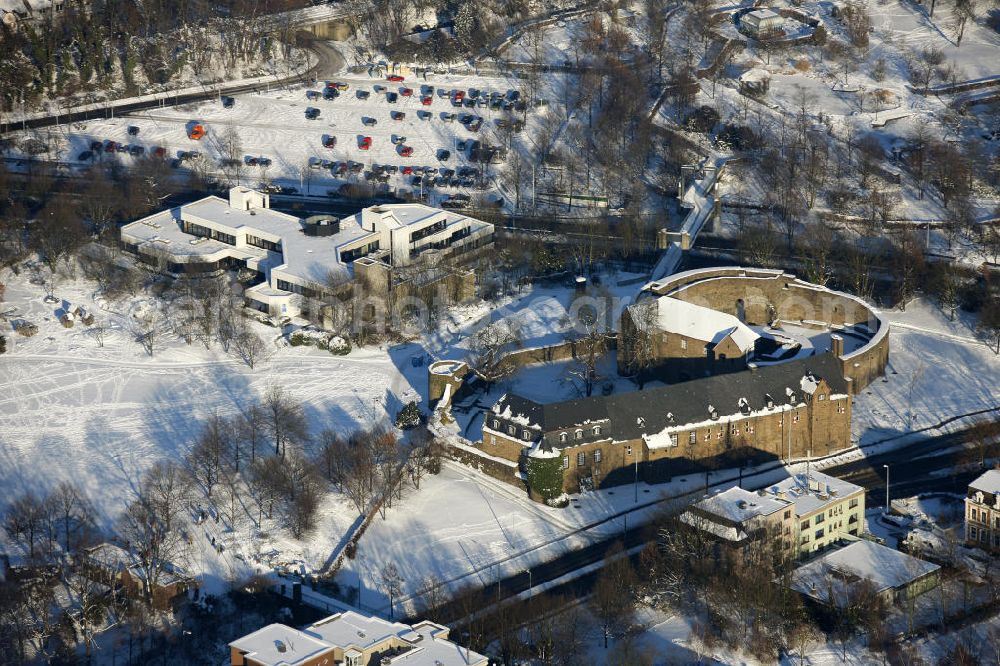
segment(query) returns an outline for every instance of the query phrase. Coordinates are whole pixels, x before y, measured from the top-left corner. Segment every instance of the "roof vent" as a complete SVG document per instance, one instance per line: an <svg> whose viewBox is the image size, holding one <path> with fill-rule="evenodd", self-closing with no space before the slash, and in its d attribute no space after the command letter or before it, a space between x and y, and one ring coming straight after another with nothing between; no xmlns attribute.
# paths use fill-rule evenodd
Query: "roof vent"
<svg viewBox="0 0 1000 666"><path fill-rule="evenodd" d="M737 503L738 508L742 509L746 509L748 505L747 501L743 500L739 500Z"/></svg>
<svg viewBox="0 0 1000 666"><path fill-rule="evenodd" d="M357 635L361 638L365 638L366 636L365 632L360 630L357 633Z"/></svg>

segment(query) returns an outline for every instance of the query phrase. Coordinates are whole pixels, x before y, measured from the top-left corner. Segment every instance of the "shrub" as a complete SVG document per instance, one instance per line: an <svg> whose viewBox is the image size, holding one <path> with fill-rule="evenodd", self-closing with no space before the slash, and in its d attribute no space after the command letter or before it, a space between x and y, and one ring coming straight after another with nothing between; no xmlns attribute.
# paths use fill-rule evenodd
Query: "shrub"
<svg viewBox="0 0 1000 666"><path fill-rule="evenodd" d="M0 335L0 354L6 353L6 349L7 341L5 336Z"/></svg>
<svg viewBox="0 0 1000 666"><path fill-rule="evenodd" d="M335 336L328 341L327 346L331 354L341 356L349 354L352 348L350 341L347 339L339 336Z"/></svg>
<svg viewBox="0 0 1000 666"><path fill-rule="evenodd" d="M802 72L808 72L811 66L808 60L804 59L800 59L795 62L794 66L797 71Z"/></svg>
<svg viewBox="0 0 1000 666"><path fill-rule="evenodd" d="M16 324L15 329L20 336L27 337L32 337L37 333L38 329L36 325L26 321L23 321Z"/></svg>
<svg viewBox="0 0 1000 666"><path fill-rule="evenodd" d="M289 338L289 343L292 347L307 346L311 346L315 341L311 338L304 335L300 332L294 332Z"/></svg>
<svg viewBox="0 0 1000 666"><path fill-rule="evenodd" d="M403 429L411 429L420 425L422 417L418 406L416 402L410 401L397 415L395 421L396 427Z"/></svg>
<svg viewBox="0 0 1000 666"><path fill-rule="evenodd" d="M685 119L684 125L688 130L703 133L709 132L719 121L720 117L718 111L711 106L703 105L690 113Z"/></svg>
<svg viewBox="0 0 1000 666"><path fill-rule="evenodd" d="M720 130L717 135L716 140L720 147L736 150L746 150L755 149L761 147L761 141L755 132L750 128L746 126L730 124L726 124Z"/></svg>
<svg viewBox="0 0 1000 666"><path fill-rule="evenodd" d="M532 493L547 502L556 498L562 494L563 479L562 456L556 455L552 457L542 457L528 456L526 465L528 485Z"/></svg>

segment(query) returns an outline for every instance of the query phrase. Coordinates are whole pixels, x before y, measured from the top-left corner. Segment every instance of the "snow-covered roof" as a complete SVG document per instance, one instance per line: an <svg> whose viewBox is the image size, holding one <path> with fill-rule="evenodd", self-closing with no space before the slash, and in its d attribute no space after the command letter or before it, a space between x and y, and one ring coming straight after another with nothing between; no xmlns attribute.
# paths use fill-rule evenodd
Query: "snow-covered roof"
<svg viewBox="0 0 1000 666"><path fill-rule="evenodd" d="M747 83L757 83L767 81L770 79L770 73L766 70L759 68L752 68L741 74L739 78L740 82Z"/></svg>
<svg viewBox="0 0 1000 666"><path fill-rule="evenodd" d="M1000 470L992 469L985 472L970 483L969 488L973 490L977 490L986 493L996 494L1000 492Z"/></svg>
<svg viewBox="0 0 1000 666"><path fill-rule="evenodd" d="M304 663L327 652L333 652L334 647L306 633L282 624L271 624L230 643L230 647L235 648L258 663L267 666L291 666Z"/></svg>
<svg viewBox="0 0 1000 666"><path fill-rule="evenodd" d="M800 567L793 572L791 585L792 589L823 602L831 603L830 594L833 593L832 603L840 606L847 602L854 586L866 579L872 582L876 591L880 592L890 589L899 589L940 569L937 565L870 541L859 540L822 556Z"/></svg>
<svg viewBox="0 0 1000 666"><path fill-rule="evenodd" d="M446 639L449 629L431 622L421 622L411 626L349 611L334 615L319 621L301 631L279 624L272 624L230 643L231 647L244 652L256 662L270 666L293 666L312 659L336 648L346 651L353 650L360 654L390 639L404 646L404 651L393 658L393 663L402 663L408 666L485 666L487 658L475 652L469 651Z"/></svg>
<svg viewBox="0 0 1000 666"><path fill-rule="evenodd" d="M744 16L744 20L748 18L752 21L760 21L770 19L780 18L779 14L772 10L767 8L763 8L749 12Z"/></svg>
<svg viewBox="0 0 1000 666"><path fill-rule="evenodd" d="M715 345L730 337L744 353L753 349L754 343L760 336L735 316L709 308L666 296L662 296L657 299L657 313L655 325L659 331L681 335Z"/></svg>
<svg viewBox="0 0 1000 666"><path fill-rule="evenodd" d="M794 503L797 517L811 514L825 507L839 502L848 496L865 492L862 487L847 481L811 469L808 474L797 474L769 487L766 491L775 497L787 499Z"/></svg>
<svg viewBox="0 0 1000 666"><path fill-rule="evenodd" d="M744 523L758 516L767 516L787 508L791 503L773 496L759 494L739 487L733 487L706 498L694 504L693 508L698 509L701 513L723 519L735 523Z"/></svg>

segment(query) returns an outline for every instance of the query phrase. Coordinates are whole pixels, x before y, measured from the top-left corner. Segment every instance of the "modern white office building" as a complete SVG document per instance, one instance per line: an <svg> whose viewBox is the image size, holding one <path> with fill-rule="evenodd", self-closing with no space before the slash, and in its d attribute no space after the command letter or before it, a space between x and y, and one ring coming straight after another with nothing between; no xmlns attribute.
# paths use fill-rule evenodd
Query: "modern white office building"
<svg viewBox="0 0 1000 666"><path fill-rule="evenodd" d="M300 296L315 297L354 279L356 268L380 268L385 288L392 288L392 270L421 261L449 257L460 259L475 256L493 243L494 225L454 212L411 203L372 206L344 219L321 216L305 219L272 210L268 194L241 187L233 187L227 200L216 195L160 212L123 226L120 235L125 248L172 276L207 274L229 269L248 269L259 274L260 281L245 292L248 306L276 316L294 317L300 312Z"/></svg>

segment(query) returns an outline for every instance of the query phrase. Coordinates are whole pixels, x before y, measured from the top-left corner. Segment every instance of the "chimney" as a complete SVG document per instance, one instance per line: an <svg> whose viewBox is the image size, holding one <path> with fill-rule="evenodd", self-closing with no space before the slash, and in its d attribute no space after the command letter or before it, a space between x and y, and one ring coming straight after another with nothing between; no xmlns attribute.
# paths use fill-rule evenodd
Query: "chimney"
<svg viewBox="0 0 1000 666"><path fill-rule="evenodd" d="M833 355L839 358L843 356L844 351L843 342L843 337L838 334L832 334L831 337L831 351Z"/></svg>

